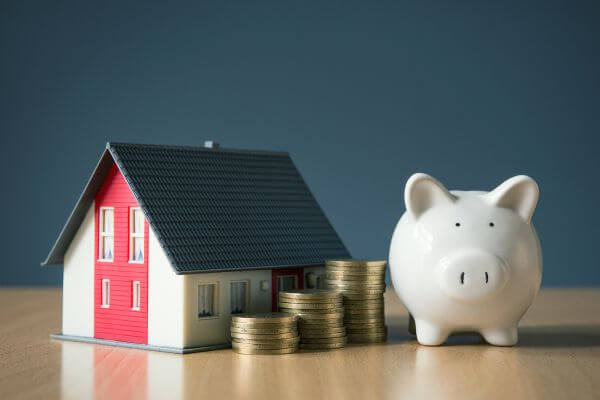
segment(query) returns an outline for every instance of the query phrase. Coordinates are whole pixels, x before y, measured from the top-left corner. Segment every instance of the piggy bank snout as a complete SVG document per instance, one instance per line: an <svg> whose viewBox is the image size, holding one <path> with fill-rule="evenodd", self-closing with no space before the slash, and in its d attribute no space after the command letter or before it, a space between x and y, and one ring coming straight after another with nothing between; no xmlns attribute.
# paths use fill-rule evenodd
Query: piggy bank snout
<svg viewBox="0 0 600 400"><path fill-rule="evenodd" d="M479 250L464 249L456 251L441 259L438 266L438 277L441 288L447 295L455 299L463 301L473 301L492 296L501 290L505 285L508 279L508 269L506 263L499 257L493 254Z"/></svg>

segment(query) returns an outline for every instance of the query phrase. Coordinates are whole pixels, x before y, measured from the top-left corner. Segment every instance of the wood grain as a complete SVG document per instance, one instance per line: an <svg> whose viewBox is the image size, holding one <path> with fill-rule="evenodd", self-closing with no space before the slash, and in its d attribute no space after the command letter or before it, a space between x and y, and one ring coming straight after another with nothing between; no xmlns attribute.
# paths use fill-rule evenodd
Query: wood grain
<svg viewBox="0 0 600 400"><path fill-rule="evenodd" d="M0 289L0 399L58 398L75 399L97 398L170 399L182 398L229 399L339 399L460 398L549 399L553 398L596 399L600 397L600 289L544 289L521 323L519 345L513 348L501 348L484 345L477 336L453 337L449 345L433 348L420 346L406 333L407 313L390 289L386 296L386 314L390 332L389 342L381 345L355 346L331 352L309 352L283 356L246 356L223 350L181 356L147 351L51 340L48 334L60 331L60 291L55 289L18 290Z"/></svg>

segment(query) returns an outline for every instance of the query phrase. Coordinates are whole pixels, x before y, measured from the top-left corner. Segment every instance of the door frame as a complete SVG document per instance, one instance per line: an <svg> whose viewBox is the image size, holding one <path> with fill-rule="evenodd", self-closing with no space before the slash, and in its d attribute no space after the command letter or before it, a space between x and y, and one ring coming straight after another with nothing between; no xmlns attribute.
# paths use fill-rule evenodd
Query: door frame
<svg viewBox="0 0 600 400"><path fill-rule="evenodd" d="M273 312L277 311L278 301L278 278L281 276L287 276L291 275L296 276L297 281L298 289L304 288L304 267L298 267L296 268L288 268L272 269L272 310Z"/></svg>

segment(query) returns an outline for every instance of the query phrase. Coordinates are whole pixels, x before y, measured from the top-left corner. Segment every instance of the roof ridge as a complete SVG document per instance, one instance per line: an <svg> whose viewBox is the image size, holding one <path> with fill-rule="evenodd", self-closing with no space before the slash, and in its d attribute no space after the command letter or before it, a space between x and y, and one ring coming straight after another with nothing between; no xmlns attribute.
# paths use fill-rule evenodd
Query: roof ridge
<svg viewBox="0 0 600 400"><path fill-rule="evenodd" d="M106 142L106 149L110 149L115 146L146 148L157 148L168 149L185 150L209 152L232 153L236 153L260 155L267 155L289 157L289 152L282 151L262 150L243 149L223 148L222 147L216 148L207 148L202 146L182 145L149 144L141 143L111 142Z"/></svg>

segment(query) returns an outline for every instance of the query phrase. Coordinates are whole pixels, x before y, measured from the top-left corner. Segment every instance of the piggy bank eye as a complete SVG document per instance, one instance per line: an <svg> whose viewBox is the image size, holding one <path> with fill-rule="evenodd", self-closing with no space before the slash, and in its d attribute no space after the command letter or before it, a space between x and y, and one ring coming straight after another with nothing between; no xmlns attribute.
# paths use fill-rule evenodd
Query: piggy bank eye
<svg viewBox="0 0 600 400"><path fill-rule="evenodd" d="M494 227L494 223L493 222L489 222L489 226L492 227Z"/></svg>
<svg viewBox="0 0 600 400"><path fill-rule="evenodd" d="M458 222L456 222L455 225L456 227L460 227L462 225Z"/></svg>

